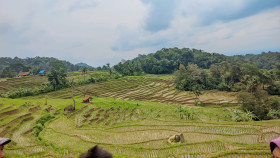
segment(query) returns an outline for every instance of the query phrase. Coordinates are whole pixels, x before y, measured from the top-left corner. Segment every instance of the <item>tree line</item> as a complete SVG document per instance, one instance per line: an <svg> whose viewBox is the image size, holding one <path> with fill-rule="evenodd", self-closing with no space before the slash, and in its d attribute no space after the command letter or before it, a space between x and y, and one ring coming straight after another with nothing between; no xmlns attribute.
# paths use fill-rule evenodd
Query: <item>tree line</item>
<svg viewBox="0 0 280 158"><path fill-rule="evenodd" d="M185 48L180 49L176 48L164 48L154 53L146 55L139 55L135 58L131 60L126 60L128 61L123 60L117 64L113 67L116 71L124 75L140 75L144 73L153 74L169 74L174 72L178 70L180 63L186 67L189 63L195 64L200 68L205 69L209 69L212 64L222 63L220 62L226 61L232 64L241 64L245 63L253 65L260 69L265 69L269 70L274 68L275 63L280 61L280 52L274 52L262 53L257 55L251 54L230 56L226 56L222 54L214 53L208 53L201 50Z"/></svg>
<svg viewBox="0 0 280 158"><path fill-rule="evenodd" d="M176 86L178 89L183 90L190 91L194 89L200 89L205 90L218 89L222 91L235 91L235 92L247 89L251 92L255 91L256 88L260 86L264 89L268 91L269 94L280 94L279 89L279 85L277 81L280 80L280 63L276 64L272 70L258 69L256 66L248 64L232 64L225 61L217 64L212 64L209 69L205 69L199 68L197 64L189 63L187 67L182 64L180 65L179 70L174 73Z"/></svg>
<svg viewBox="0 0 280 158"><path fill-rule="evenodd" d="M24 59L16 57L12 58L5 57L1 57L0 60L0 77L4 78L5 77L14 77L20 72L30 72L35 75L39 73L40 70L50 71L52 67L63 67L69 72L73 71L77 71L82 68L80 67L82 66L71 64L70 62L59 60L55 58L49 57L44 57L26 58Z"/></svg>
<svg viewBox="0 0 280 158"><path fill-rule="evenodd" d="M57 68L63 67L64 70L68 72L79 71L81 71L82 68L87 67L87 69L91 71L96 70L106 70L110 69L110 65L108 68L108 64L94 68L84 63L73 64L67 61L58 60L58 59L51 57L44 57L26 58L24 59L16 57L12 58L6 57L0 57L0 78L3 78L7 77L11 78L16 76L19 72L30 72L34 75L37 75L41 70L45 70L46 72L50 72L52 68Z"/></svg>

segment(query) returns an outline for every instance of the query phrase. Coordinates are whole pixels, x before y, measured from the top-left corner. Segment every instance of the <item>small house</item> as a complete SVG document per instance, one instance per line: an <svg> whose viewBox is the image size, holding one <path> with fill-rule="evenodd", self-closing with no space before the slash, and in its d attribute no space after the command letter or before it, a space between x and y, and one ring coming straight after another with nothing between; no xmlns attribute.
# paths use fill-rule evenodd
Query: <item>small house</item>
<svg viewBox="0 0 280 158"><path fill-rule="evenodd" d="M92 99L92 97L85 97L82 99L83 103L89 103Z"/></svg>
<svg viewBox="0 0 280 158"><path fill-rule="evenodd" d="M30 72L22 72L18 74L17 77L20 77L32 75L31 74Z"/></svg>
<svg viewBox="0 0 280 158"><path fill-rule="evenodd" d="M46 75L46 71L45 70L41 70L39 73L39 75L45 76Z"/></svg>

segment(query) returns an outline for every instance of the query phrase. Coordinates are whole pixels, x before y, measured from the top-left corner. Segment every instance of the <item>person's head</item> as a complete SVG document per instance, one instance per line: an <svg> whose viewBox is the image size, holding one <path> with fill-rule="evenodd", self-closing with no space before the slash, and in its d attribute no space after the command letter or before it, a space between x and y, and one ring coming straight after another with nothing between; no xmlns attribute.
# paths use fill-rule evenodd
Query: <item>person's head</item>
<svg viewBox="0 0 280 158"><path fill-rule="evenodd" d="M102 149L96 145L97 146L95 146L92 148L88 150L88 152L81 155L80 156L79 158L113 158L112 154L111 154L105 150L103 149Z"/></svg>
<svg viewBox="0 0 280 158"><path fill-rule="evenodd" d="M270 142L270 147L272 155L273 158L280 158L280 137L276 139L275 139Z"/></svg>
<svg viewBox="0 0 280 158"><path fill-rule="evenodd" d="M5 158L4 149L4 145L8 144L11 140L8 138L4 138L0 137L0 158Z"/></svg>

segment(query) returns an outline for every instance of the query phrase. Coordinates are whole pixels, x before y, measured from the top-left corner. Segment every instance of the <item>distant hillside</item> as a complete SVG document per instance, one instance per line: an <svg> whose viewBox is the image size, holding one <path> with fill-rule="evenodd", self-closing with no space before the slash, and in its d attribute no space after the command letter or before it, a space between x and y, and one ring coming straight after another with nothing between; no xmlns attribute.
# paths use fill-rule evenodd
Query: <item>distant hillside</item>
<svg viewBox="0 0 280 158"><path fill-rule="evenodd" d="M68 71L74 71L79 70L80 66L76 65L73 64L67 61L61 60L51 57L44 57L26 58L24 59L16 57L12 58L8 57L0 57L0 70L3 70L4 68L9 66L14 63L19 63L25 65L25 66L38 67L47 71L54 65L58 63L62 64L66 69Z"/></svg>
<svg viewBox="0 0 280 158"><path fill-rule="evenodd" d="M93 67L85 63L79 62L81 63L75 64L81 67L93 68Z"/></svg>
<svg viewBox="0 0 280 158"><path fill-rule="evenodd" d="M234 63L248 63L256 66L261 69L265 69L269 70L274 68L273 67L275 64L280 62L280 52L266 52L268 53L263 52L260 54L253 54L239 55L229 56L228 58L229 62Z"/></svg>
<svg viewBox="0 0 280 158"><path fill-rule="evenodd" d="M213 64L219 63L223 61L227 61L234 64L241 63L247 63L255 65L259 68L264 69L272 69L275 64L280 61L280 52L272 52L264 53L256 55L252 54L243 55L227 56L222 54L205 52L201 50L185 48L181 49L175 48L164 48L156 52L146 55L139 55L135 58L124 62L120 62L120 63L114 66L117 71L125 75L135 75L135 73L145 72L151 74L168 74L178 70L180 64L186 66L190 63L197 64L200 68L207 69Z"/></svg>
<svg viewBox="0 0 280 158"><path fill-rule="evenodd" d="M63 67L69 72L76 71L80 70L83 66L77 65L75 65L67 61L60 60L52 57L44 57L26 58L24 59L16 57L12 58L8 57L0 57L0 77L14 77L17 73L29 71L35 74L37 74L40 70L44 70L49 71L52 67L56 68ZM88 64L83 64L86 65Z"/></svg>

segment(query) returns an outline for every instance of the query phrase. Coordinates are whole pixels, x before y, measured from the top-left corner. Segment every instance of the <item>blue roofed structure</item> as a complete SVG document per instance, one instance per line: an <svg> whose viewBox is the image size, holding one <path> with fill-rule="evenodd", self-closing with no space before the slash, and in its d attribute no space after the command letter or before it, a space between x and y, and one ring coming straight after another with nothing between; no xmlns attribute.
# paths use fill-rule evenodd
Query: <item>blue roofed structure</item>
<svg viewBox="0 0 280 158"><path fill-rule="evenodd" d="M39 75L44 76L46 75L46 71L45 70L41 70L39 73Z"/></svg>
<svg viewBox="0 0 280 158"><path fill-rule="evenodd" d="M45 73L45 70L42 70L38 73L41 74Z"/></svg>

